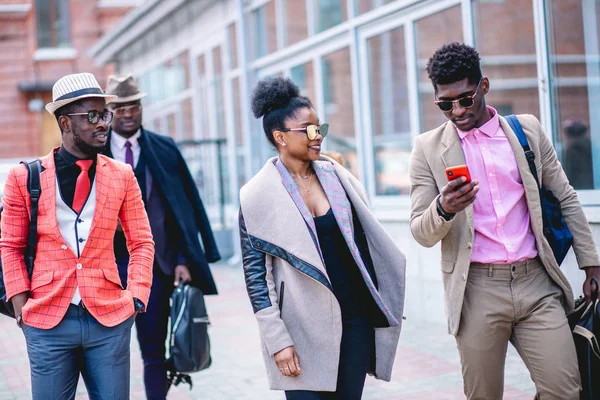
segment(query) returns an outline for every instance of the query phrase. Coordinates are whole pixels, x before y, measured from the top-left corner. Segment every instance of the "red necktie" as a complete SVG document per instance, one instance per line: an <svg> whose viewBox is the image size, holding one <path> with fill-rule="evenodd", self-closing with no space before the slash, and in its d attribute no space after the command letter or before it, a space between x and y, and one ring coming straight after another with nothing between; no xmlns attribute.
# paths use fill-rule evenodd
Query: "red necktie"
<svg viewBox="0 0 600 400"><path fill-rule="evenodd" d="M73 208L78 214L81 211L86 201L90 191L90 180L88 175L88 171L91 166L93 162L92 160L79 160L75 163L80 167L81 171L77 179L76 184L73 201Z"/></svg>

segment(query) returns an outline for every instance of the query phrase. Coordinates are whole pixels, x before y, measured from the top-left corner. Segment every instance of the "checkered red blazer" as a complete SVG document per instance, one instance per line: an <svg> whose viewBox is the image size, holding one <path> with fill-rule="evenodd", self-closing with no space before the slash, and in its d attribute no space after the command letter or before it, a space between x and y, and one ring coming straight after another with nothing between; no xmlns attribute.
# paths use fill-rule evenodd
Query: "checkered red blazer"
<svg viewBox="0 0 600 400"><path fill-rule="evenodd" d="M5 185L4 208L1 220L1 248L3 275L8 299L19 293L30 291L30 298L23 308L23 319L26 324L41 329L49 329L54 327L62 320L78 285L84 305L103 326L114 326L129 318L134 312L133 297L138 298L147 305L150 292L154 254L154 246L151 231L139 188L131 167L101 155L97 157L96 180L96 204L89 236L80 258L67 246L60 232L56 216L56 188L57 182L54 158L54 151L42 158L43 171L40 178L42 191L39 203L38 226L38 242L35 263L31 281L28 276L24 262L24 250L26 246L29 221L30 199L27 190L27 169L21 164L10 171ZM131 257L128 269L128 282L127 291L122 289L114 255L113 240L118 220L122 225ZM77 264L82 264L82 269L77 269Z"/></svg>

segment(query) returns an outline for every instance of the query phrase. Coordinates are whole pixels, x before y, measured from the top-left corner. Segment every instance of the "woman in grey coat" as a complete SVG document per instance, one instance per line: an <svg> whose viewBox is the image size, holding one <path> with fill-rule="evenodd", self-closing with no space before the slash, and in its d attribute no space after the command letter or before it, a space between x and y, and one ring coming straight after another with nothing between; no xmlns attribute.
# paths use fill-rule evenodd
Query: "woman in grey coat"
<svg viewBox="0 0 600 400"><path fill-rule="evenodd" d="M256 118L263 117L263 127L268 140L277 150L280 156L269 159L263 169L241 189L239 222L246 286L260 329L267 372L271 389L286 391L287 400L322 399L361 399L367 372L389 382L399 336L403 310L405 257L369 210L364 188L348 171L331 159L320 154L322 142L328 131L328 125L320 122L309 99L300 95L298 87L289 79L271 78L259 82L252 95L252 108Z"/></svg>

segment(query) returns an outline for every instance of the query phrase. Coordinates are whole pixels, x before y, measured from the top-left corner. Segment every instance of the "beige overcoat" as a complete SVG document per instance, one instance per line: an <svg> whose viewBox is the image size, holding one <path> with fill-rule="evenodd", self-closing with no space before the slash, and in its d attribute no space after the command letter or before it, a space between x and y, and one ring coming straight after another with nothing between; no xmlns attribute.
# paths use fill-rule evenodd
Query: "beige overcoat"
<svg viewBox="0 0 600 400"><path fill-rule="evenodd" d="M289 390L335 391L336 387L342 329L341 310L332 290L302 271L303 263L309 264L327 278L327 272L303 217L283 184L273 158L240 190L240 233L243 246L252 246L243 251L247 286L251 301L259 290L263 279L268 287L268 298L262 300L262 305L254 307L261 335L264 360L271 389ZM405 257L368 208L366 194L361 184L345 169L330 158L324 156L312 166L337 175L360 221L366 235L381 298L395 319L395 327L375 328L376 363L375 374L378 379L389 381L400 334L404 300ZM295 346L303 373L295 378L282 376L272 356L290 345ZM285 301L280 311L281 287L285 283ZM293 258L296 265L287 262Z"/></svg>
<svg viewBox="0 0 600 400"><path fill-rule="evenodd" d="M455 126L448 122L441 126L417 137L410 161L411 193L411 208L410 229L416 240L423 246L430 247L441 241L441 266L445 296L445 303L449 333L454 335L458 333L465 289L468 276L474 237L473 206L469 206L448 222L437 214L436 202L441 190L447 183L445 171L447 167L465 164L465 158ZM518 115L519 119L535 157L535 162L540 183L560 200L564 218L574 237L573 248L580 268L600 265L600 261L589 225L574 190L570 185L552 145L537 119L531 115ZM563 305L567 313L573 309L574 298L570 284L555 261L551 248L543 235L543 224L540 200L537 184L529 169L527 160L517 137L503 117L498 117L514 152L506 157L515 157L525 190L526 199L530 214L530 222L539 255L550 276L564 291Z"/></svg>

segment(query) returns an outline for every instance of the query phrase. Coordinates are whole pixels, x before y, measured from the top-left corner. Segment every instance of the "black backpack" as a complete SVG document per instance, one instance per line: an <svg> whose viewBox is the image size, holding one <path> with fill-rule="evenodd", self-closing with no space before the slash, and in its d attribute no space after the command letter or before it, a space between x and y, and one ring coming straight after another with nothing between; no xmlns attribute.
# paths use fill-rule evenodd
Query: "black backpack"
<svg viewBox="0 0 600 400"><path fill-rule="evenodd" d="M40 176L42 168L40 159L30 162L20 162L27 167L28 173L28 181L27 188L30 195L31 203L31 217L29 227L28 238L24 256L24 260L26 265L29 278L31 279L37 244L37 228L38 204L41 193ZM0 313L15 319L14 310L12 303L6 301L6 290L4 282L1 261L0 264Z"/></svg>
<svg viewBox="0 0 600 400"><path fill-rule="evenodd" d="M203 294L201 290L188 284L180 284L174 291L171 298L169 349L169 355L168 366L170 383L176 386L181 382L190 383L190 390L192 385L191 378L188 373L200 371L207 368L211 365L210 346L208 331L209 319L207 313Z"/></svg>

